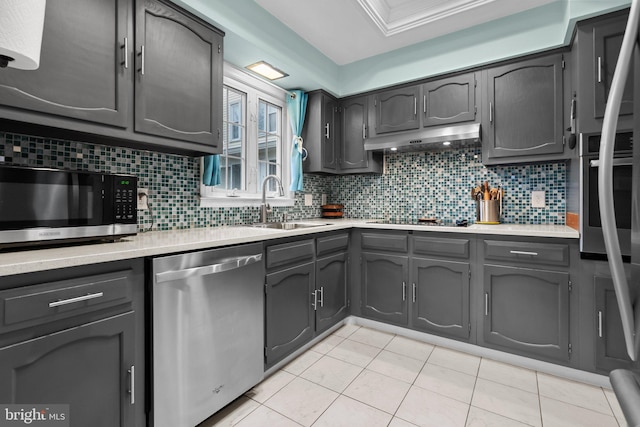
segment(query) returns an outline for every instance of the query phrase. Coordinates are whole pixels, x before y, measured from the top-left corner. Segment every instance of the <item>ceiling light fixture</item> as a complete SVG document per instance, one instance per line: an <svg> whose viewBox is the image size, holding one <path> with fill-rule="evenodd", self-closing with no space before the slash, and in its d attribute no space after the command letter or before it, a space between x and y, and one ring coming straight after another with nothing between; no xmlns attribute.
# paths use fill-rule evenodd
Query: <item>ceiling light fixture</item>
<svg viewBox="0 0 640 427"><path fill-rule="evenodd" d="M289 76L288 74L276 68L264 61L260 61L250 65L244 67L270 80L274 80Z"/></svg>

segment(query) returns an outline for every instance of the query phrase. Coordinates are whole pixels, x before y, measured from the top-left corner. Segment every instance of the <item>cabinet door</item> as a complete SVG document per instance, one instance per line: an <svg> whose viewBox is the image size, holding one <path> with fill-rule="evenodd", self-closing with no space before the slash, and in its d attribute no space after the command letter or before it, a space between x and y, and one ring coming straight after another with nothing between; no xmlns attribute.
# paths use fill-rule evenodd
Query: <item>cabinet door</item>
<svg viewBox="0 0 640 427"><path fill-rule="evenodd" d="M134 408L130 403L131 380L129 371L134 359L134 313L130 312L125 314L98 321L0 349L0 402L16 404L45 403L70 405L71 427L87 426L106 427L133 425Z"/></svg>
<svg viewBox="0 0 640 427"><path fill-rule="evenodd" d="M363 270L362 277L362 314L368 317L391 323L406 325L408 321L407 300L407 284L408 260L407 256L402 256L362 252L362 266Z"/></svg>
<svg viewBox="0 0 640 427"><path fill-rule="evenodd" d="M469 263L415 258L411 261L412 293L412 327L425 331L458 338L468 339L470 331L469 314Z"/></svg>
<svg viewBox="0 0 640 427"><path fill-rule="evenodd" d="M608 277L600 277L596 276L594 279L595 292L596 328L596 369L608 372L614 369L622 368L629 369L633 367L633 363L627 354L625 340L622 331L622 323L614 289L612 279Z"/></svg>
<svg viewBox="0 0 640 427"><path fill-rule="evenodd" d="M367 99L365 96L347 100L342 103L342 131L341 135L342 149L342 155L340 161L340 168L344 170L366 168L368 165L368 154L364 149L364 141L366 137L367 127Z"/></svg>
<svg viewBox="0 0 640 427"><path fill-rule="evenodd" d="M594 68L595 72L594 91L595 95L594 104L594 118L603 118L609 93L625 30L627 16L612 19L595 24L593 31L594 55ZM633 114L633 69L630 69L624 90L619 115Z"/></svg>
<svg viewBox="0 0 640 427"><path fill-rule="evenodd" d="M337 121L338 115L337 113L338 105L336 100L323 94L322 99L322 123L324 124L322 130L322 169L334 172L338 169L338 144L339 139L337 136L339 130L337 126L338 120Z"/></svg>
<svg viewBox="0 0 640 427"><path fill-rule="evenodd" d="M101 0L67 0L47 2L41 52L40 66L37 70L29 71L6 68L0 74L0 103L12 107L63 117L120 127L127 127L129 97L131 86L133 36L128 19L131 7L130 0L105 1Z"/></svg>
<svg viewBox="0 0 640 427"><path fill-rule="evenodd" d="M339 253L334 255L318 259L316 262L316 322L315 327L317 332L321 332L334 325L341 320L347 315L347 276L348 272L347 261L347 253Z"/></svg>
<svg viewBox="0 0 640 427"><path fill-rule="evenodd" d="M560 54L547 57L537 58L488 70L487 75L487 102L488 112L485 116L483 128L485 132L482 143L483 155L483 163L498 163L502 161L533 161L533 156L563 153L563 116L562 105L563 93L562 70L562 58Z"/></svg>
<svg viewBox="0 0 640 427"><path fill-rule="evenodd" d="M502 349L513 349L520 353L542 356L557 360L565 361L569 360L569 273L525 268L485 265L484 270L484 341L498 346Z"/></svg>
<svg viewBox="0 0 640 427"><path fill-rule="evenodd" d="M469 121L474 121L476 118L476 81L475 74L473 73L430 82L423 85L423 126L429 126L459 123Z"/></svg>
<svg viewBox="0 0 640 427"><path fill-rule="evenodd" d="M415 86L391 90L379 93L373 96L376 122L375 125L375 133L378 134L407 130L419 128L418 105L418 101L420 93L420 86Z"/></svg>
<svg viewBox="0 0 640 427"><path fill-rule="evenodd" d="M312 294L315 284L315 270L314 262L309 262L266 275L266 294L265 298L266 334L265 340L266 350L266 366L269 367L307 342L314 336L314 311L312 305Z"/></svg>
<svg viewBox="0 0 640 427"><path fill-rule="evenodd" d="M135 85L135 131L148 134L214 146L222 150L222 35L166 4L153 0L136 0L136 62Z"/></svg>

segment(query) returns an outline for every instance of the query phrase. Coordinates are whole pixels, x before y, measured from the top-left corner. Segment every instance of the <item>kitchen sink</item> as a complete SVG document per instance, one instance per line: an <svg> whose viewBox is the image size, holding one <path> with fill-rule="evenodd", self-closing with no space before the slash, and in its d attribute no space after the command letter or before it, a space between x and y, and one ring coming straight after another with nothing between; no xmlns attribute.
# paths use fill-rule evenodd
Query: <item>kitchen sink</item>
<svg viewBox="0 0 640 427"><path fill-rule="evenodd" d="M316 223L294 222L272 222L268 223L257 223L251 224L251 227L260 228L264 228L284 230L291 230L296 229L316 227L326 225L328 224L323 223Z"/></svg>

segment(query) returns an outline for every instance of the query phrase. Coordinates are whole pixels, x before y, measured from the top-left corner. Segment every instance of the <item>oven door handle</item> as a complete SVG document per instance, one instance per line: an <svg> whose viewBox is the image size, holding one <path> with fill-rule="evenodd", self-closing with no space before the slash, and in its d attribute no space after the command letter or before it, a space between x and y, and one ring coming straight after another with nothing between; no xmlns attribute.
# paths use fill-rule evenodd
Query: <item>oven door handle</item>
<svg viewBox="0 0 640 427"><path fill-rule="evenodd" d="M612 166L632 166L633 164L633 159L631 158L616 158L611 162ZM601 164L601 161L598 159L593 159L595 160L590 160L590 167L594 168L598 168Z"/></svg>

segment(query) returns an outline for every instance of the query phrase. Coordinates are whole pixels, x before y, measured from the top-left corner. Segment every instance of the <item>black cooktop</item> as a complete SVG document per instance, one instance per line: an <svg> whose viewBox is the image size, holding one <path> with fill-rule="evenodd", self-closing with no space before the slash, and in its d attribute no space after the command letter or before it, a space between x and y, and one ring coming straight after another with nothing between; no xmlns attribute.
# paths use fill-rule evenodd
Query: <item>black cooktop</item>
<svg viewBox="0 0 640 427"><path fill-rule="evenodd" d="M425 221L414 220L408 219L382 219L378 220L367 221L370 223L384 224L397 225L417 225L429 227L447 226L451 227L462 226L467 226L467 220L459 220L455 221L449 220Z"/></svg>

